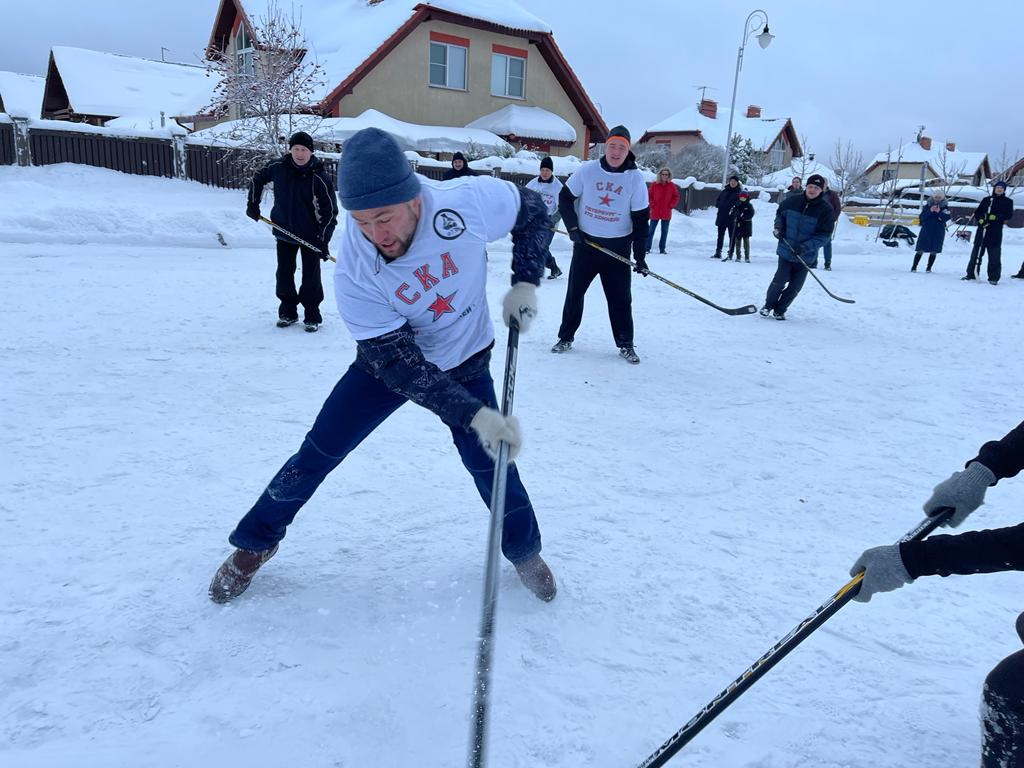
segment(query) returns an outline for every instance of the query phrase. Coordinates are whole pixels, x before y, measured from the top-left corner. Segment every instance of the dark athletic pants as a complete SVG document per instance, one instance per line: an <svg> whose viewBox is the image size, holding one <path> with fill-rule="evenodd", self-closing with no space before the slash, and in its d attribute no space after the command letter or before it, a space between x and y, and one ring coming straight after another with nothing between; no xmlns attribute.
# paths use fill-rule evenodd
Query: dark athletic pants
<svg viewBox="0 0 1024 768"><path fill-rule="evenodd" d="M808 269L794 262L789 261L779 256L777 270L767 291L765 302L765 307L778 314L784 314L787 310L802 288L807 276Z"/></svg>
<svg viewBox="0 0 1024 768"><path fill-rule="evenodd" d="M633 346L634 329L631 307L631 267L585 244L574 244L561 325L558 334L559 340L572 341L581 323L584 309L584 297L595 277L599 277L608 305L608 313L616 347ZM629 259L632 236L612 239L587 238Z"/></svg>
<svg viewBox="0 0 1024 768"><path fill-rule="evenodd" d="M302 275L300 289L296 291L294 280L296 269L297 253L300 248L298 244L277 240L276 296L280 300L279 316L297 320L297 309L300 302L304 309L304 322L322 324L322 318L319 307L324 298L320 269L321 259L319 254L305 247L301 248Z"/></svg>
<svg viewBox="0 0 1024 768"><path fill-rule="evenodd" d="M982 722L983 737L982 768L1024 768L1024 649L1008 656L990 672L986 679L983 691ZM1017 618L1017 628L1020 638L1024 643L1024 613Z"/></svg>

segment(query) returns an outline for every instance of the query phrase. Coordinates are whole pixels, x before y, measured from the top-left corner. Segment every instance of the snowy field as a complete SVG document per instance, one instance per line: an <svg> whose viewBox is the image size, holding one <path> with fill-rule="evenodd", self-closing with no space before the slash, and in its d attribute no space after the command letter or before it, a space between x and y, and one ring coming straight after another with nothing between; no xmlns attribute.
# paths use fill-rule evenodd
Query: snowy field
<svg viewBox="0 0 1024 768"><path fill-rule="evenodd" d="M217 607L205 595L210 577L230 550L225 537L303 436L355 349L328 294L320 333L275 328L274 261L270 232L244 217L244 193L73 166L0 170L0 277L9 299L2 317L0 557L0 764L14 768L237 765L382 768L465 765L488 516L437 417L415 406L405 406L335 472L298 517L279 553L237 603ZM909 274L911 250L886 248L846 221L835 246L834 271L818 273L834 292L857 298L851 307L831 300L810 279L783 323L754 316L726 317L652 279L633 281L639 367L619 360L597 286L572 353L552 356L566 280L543 281L540 317L521 343L515 407L527 436L519 467L534 501L560 594L550 606L529 596L505 562L499 596L489 765L499 768L633 767L844 582L857 554L914 528L932 485L1020 421L1024 282L1007 279L1024 257L1024 232L1007 231L1002 284L960 283L968 247L948 241L933 274ZM1022 606L1020 573L925 580L866 605L850 604L698 736L671 764L696 768L951 768L977 764L979 688L990 667L1020 647L1012 623ZM756 201L752 265L712 261L712 214L674 219L667 256L651 255L651 268L725 305L761 304L776 261L769 226L774 207ZM980 528L1020 523L1024 481L1002 482L968 523ZM490 248L492 308L507 285L510 241ZM555 255L567 270L569 248L559 236ZM504 329L492 367L501 380Z"/></svg>

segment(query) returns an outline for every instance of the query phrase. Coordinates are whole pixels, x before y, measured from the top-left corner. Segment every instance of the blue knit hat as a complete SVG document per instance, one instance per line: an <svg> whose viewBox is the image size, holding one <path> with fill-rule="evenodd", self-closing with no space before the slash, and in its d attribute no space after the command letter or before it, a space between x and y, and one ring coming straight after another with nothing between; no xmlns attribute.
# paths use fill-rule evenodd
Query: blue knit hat
<svg viewBox="0 0 1024 768"><path fill-rule="evenodd" d="M1007 182L1002 179L998 179L993 185L993 190L995 187L1002 186L1005 190L1007 187Z"/></svg>
<svg viewBox="0 0 1024 768"><path fill-rule="evenodd" d="M341 206L347 210L363 210L399 204L414 199L420 193L420 183L410 164L392 136L378 128L366 128L355 133L344 143L342 156L338 168L338 192Z"/></svg>

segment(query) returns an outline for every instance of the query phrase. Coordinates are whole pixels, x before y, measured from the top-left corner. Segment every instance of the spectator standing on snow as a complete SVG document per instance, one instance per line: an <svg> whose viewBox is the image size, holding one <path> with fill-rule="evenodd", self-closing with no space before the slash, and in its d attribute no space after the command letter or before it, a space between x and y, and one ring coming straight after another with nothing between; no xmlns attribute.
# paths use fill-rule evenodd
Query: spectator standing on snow
<svg viewBox="0 0 1024 768"><path fill-rule="evenodd" d="M1005 194L1007 183L1003 180L998 180L993 186L992 194L982 199L974 214L974 221L979 225L967 273L961 280L974 280L979 269L983 255L987 252L989 259L987 273L989 284L997 285L1001 275L1001 249L1003 226L1013 216L1013 200Z"/></svg>
<svg viewBox="0 0 1024 768"><path fill-rule="evenodd" d="M609 131L602 159L585 162L569 177L561 193L559 209L574 247L558 339L552 348L552 353L563 353L570 350L583 316L585 293L595 278L600 278L607 303L613 338L621 356L629 363L637 364L641 361L634 348L630 266L588 245L589 241L628 259L632 250L635 271L646 276L645 244L648 227L649 203L647 185L630 149L630 133L620 124Z"/></svg>
<svg viewBox="0 0 1024 768"><path fill-rule="evenodd" d="M779 198L779 206L788 199L799 195L803 193L802 180L800 176L794 176L790 185L783 191Z"/></svg>
<svg viewBox="0 0 1024 768"><path fill-rule="evenodd" d="M911 271L915 273L924 252L928 252L929 256L926 267L926 272L931 273L937 254L942 252L945 234L945 226L951 216L944 194L941 190L936 189L932 193L930 201L923 206L919 217L920 229Z"/></svg>
<svg viewBox="0 0 1024 768"><path fill-rule="evenodd" d="M477 176L481 174L469 167L462 153L460 152L455 152L451 161L451 168L445 171L443 175L443 180L447 180L469 176Z"/></svg>
<svg viewBox="0 0 1024 768"><path fill-rule="evenodd" d="M539 194L547 207L550 225L546 247L545 266L551 271L547 279L555 279L563 274L550 251L550 246L557 226L561 218L558 208L559 195L563 187L562 183L553 175L553 161L549 156L541 159L539 175L525 185L527 189L531 189Z"/></svg>
<svg viewBox="0 0 1024 768"><path fill-rule="evenodd" d="M672 179L671 170L666 167L659 170L656 180L650 186L648 190L650 207L650 220L647 234L646 247L646 253L651 253L655 232L660 222L659 254L666 254L667 236L673 211L679 200L679 191Z"/></svg>
<svg viewBox="0 0 1024 768"><path fill-rule="evenodd" d="M716 207L717 211L715 223L717 228L717 238L715 252L711 258L720 259L722 255L723 242L726 232L730 230L731 223L730 218L730 213L742 189L738 175L731 175L728 180L727 185L719 194L716 199ZM732 247L730 231L730 249Z"/></svg>
<svg viewBox="0 0 1024 768"><path fill-rule="evenodd" d="M820 196L825 183L822 176L814 174L808 178L806 187L801 195L790 197L779 208L775 219L773 233L778 240L777 254L779 258L777 270L767 291L765 304L759 312L764 318L773 315L776 320L786 320L785 313L802 288L809 269L816 266L818 249L823 246L832 230L832 207Z"/></svg>
<svg viewBox="0 0 1024 768"><path fill-rule="evenodd" d="M832 243L838 226L839 218L841 214L842 204L838 193L828 187L827 179L824 187L823 196L833 209L833 227L829 237L823 246L824 268L827 271L831 271L832 255Z"/></svg>
<svg viewBox="0 0 1024 768"><path fill-rule="evenodd" d="M744 190L739 195L736 203L730 212L731 223L730 228L731 232L728 255L724 262L733 259L734 247L737 264L741 259L741 251L745 251L745 262L750 263L750 238L752 234L752 219L754 215L754 209L749 199L749 193Z"/></svg>
<svg viewBox="0 0 1024 768"><path fill-rule="evenodd" d="M850 575L865 571L856 600L867 603L876 593L891 591L924 576L968 575L1024 569L1024 523L1010 527L939 536L868 549L857 559ZM1024 765L1024 650L1018 650L1005 658L987 675L982 692L982 768L1014 768ZM966 467L935 487L923 510L930 516L948 508L956 510L945 524L955 528L983 503L987 489L1001 480L1015 477L1024 467L1024 426L1024 422L1000 440L984 443L976 457L967 462ZM1024 612L1016 620L1016 632L1024 643L1024 616Z"/></svg>
<svg viewBox="0 0 1024 768"><path fill-rule="evenodd" d="M391 135L370 127L354 134L346 143L338 171L339 197L348 214L334 278L338 309L356 342L356 359L334 387L298 451L282 467L228 538L236 549L218 569L209 588L210 599L221 604L242 595L259 568L273 556L295 516L333 469L394 412L410 400L436 414L449 428L460 457L486 505L490 500L499 442L507 442L513 460L523 442L517 420L499 412L489 366L494 333L486 296L486 243L512 235L512 284L503 301L502 316L507 326L515 319L524 333L536 312L535 289L543 272L543 255L548 219L543 201L534 193L493 177L471 178L458 185L420 181ZM514 464L509 467L501 551L514 565L524 585L543 601L555 598L555 580L540 555L541 537L534 510ZM399 465L430 439L419 434L391 449ZM433 484L429 477L398 514L415 511ZM396 482L393 467L379 471L383 482Z"/></svg>
<svg viewBox="0 0 1024 768"><path fill-rule="evenodd" d="M298 304L303 305L305 331L316 332L322 322L320 305L324 297L319 263L328 259L328 247L337 222L338 207L335 193L322 161L314 155L312 137L307 133L299 130L289 138L289 152L256 172L249 186L246 214L256 222L261 218L260 204L264 187L269 183L273 183L274 203L270 218L276 224L319 249L319 253L296 242L278 229L273 229L277 252L276 295L279 301L277 326L284 328L298 321ZM302 276L299 291L295 290L296 257L301 247Z"/></svg>

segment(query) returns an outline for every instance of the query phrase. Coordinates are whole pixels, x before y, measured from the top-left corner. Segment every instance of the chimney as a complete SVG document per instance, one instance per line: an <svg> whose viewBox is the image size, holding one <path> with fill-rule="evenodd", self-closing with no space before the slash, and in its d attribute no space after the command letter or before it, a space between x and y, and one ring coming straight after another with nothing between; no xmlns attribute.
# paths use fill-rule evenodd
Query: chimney
<svg viewBox="0 0 1024 768"><path fill-rule="evenodd" d="M947 141L945 145L947 151L952 152L956 151L956 146L955 142L949 141Z"/></svg>
<svg viewBox="0 0 1024 768"><path fill-rule="evenodd" d="M702 99L699 104L698 109L700 114L711 119L716 119L717 109L717 101L706 99Z"/></svg>
<svg viewBox="0 0 1024 768"><path fill-rule="evenodd" d="M748 118L761 118L761 107L754 105L750 105L747 107L746 116Z"/></svg>
<svg viewBox="0 0 1024 768"><path fill-rule="evenodd" d="M931 150L931 138L923 135L918 137L918 144L925 150Z"/></svg>

